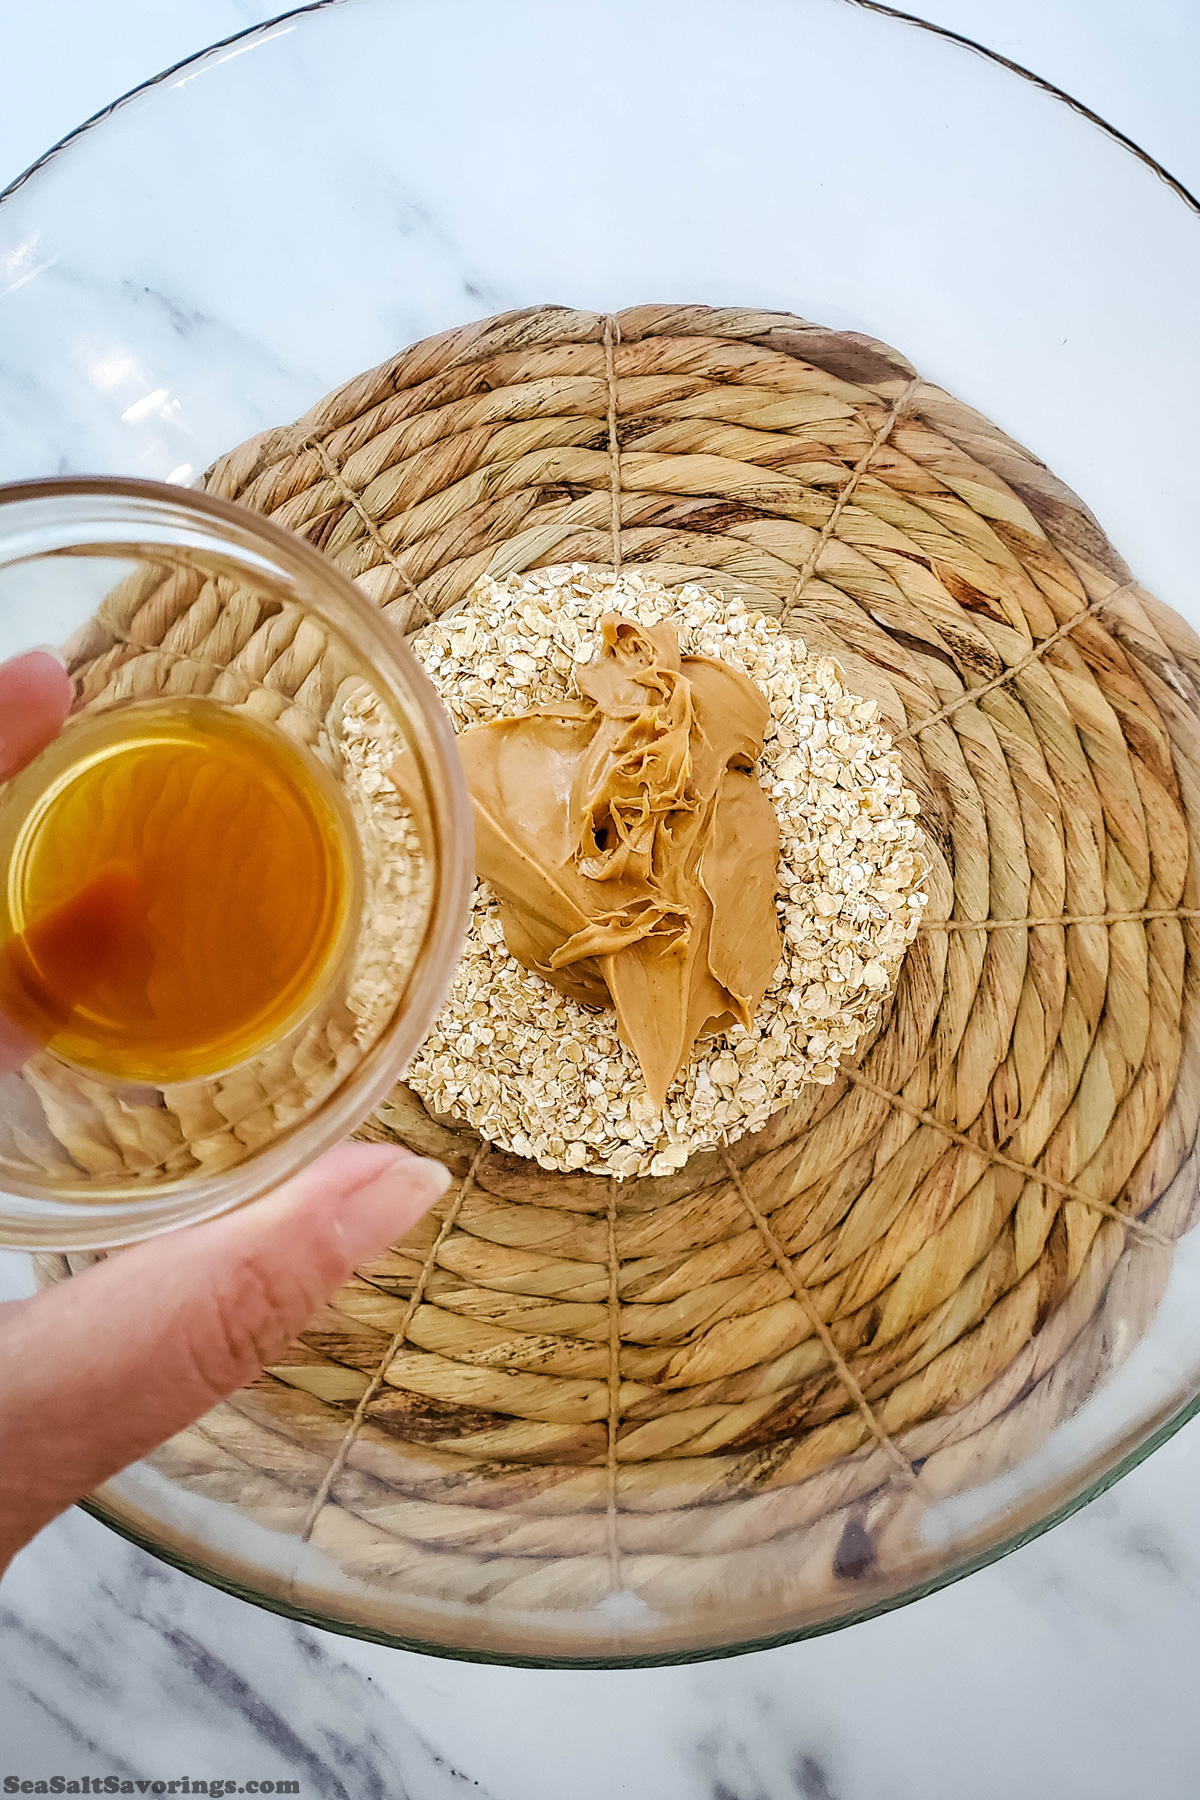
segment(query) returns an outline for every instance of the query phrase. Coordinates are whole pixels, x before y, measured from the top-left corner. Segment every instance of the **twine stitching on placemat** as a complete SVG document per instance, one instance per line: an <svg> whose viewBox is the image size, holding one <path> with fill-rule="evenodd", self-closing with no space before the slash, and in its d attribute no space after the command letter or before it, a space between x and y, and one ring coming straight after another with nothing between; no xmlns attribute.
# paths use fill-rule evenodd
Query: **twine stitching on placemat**
<svg viewBox="0 0 1200 1800"><path fill-rule="evenodd" d="M795 1297L825 1349L837 1376L865 1423L871 1435L889 1456L908 1484L916 1486L918 1478L915 1470L879 1421L808 1291L795 1269L793 1261L775 1234L768 1220L752 1199L736 1163L727 1146L722 1146L722 1156L728 1173L742 1203L778 1268L792 1288Z"/></svg>
<svg viewBox="0 0 1200 1800"><path fill-rule="evenodd" d="M1075 1184L1050 1175L1037 1167L1007 1156L1003 1152L978 1142L934 1114L851 1069L842 1071L851 1082L942 1134L955 1143L974 1152L987 1162L1023 1175L1029 1180L1102 1213L1134 1233L1162 1247L1174 1249L1174 1240L1131 1214L1123 1213L1112 1203L1096 1199Z"/></svg>
<svg viewBox="0 0 1200 1800"><path fill-rule="evenodd" d="M608 1402L606 1455L607 1483L607 1537L612 1589L617 1592L621 1587L617 1497L618 1455L618 1436L620 1416L620 1341L619 1262L616 1233L616 1179L609 1179L607 1200L608 1314L608 1336L609 1362L607 1376Z"/></svg>
<svg viewBox="0 0 1200 1800"><path fill-rule="evenodd" d="M913 377L898 396L865 452L853 468L839 490L829 516L822 527L810 552L798 574L792 594L782 607L779 622L781 628L785 626L791 613L800 602L822 553L832 537L842 513L879 450L883 447L914 393L921 385L921 377Z"/></svg>
<svg viewBox="0 0 1200 1800"><path fill-rule="evenodd" d="M362 522L368 534L389 566L399 575L412 602L405 628L411 628L413 610L418 607L423 611L426 623L432 623L437 616L424 599L380 533L376 524L362 504L360 496L351 488L322 441L311 436L302 440L301 447L314 449L328 477L332 480L345 501L350 505Z"/></svg>
<svg viewBox="0 0 1200 1800"><path fill-rule="evenodd" d="M489 1146L482 1142L445 1216L421 1269L400 1324L384 1352L378 1368L356 1406L353 1416L309 1508L301 1533L301 1541L308 1541L335 1482L342 1470L365 1419L366 1412L383 1382L389 1364L401 1348L423 1297L439 1252L453 1228L462 1205L474 1187L477 1170Z"/></svg>
<svg viewBox="0 0 1200 1800"><path fill-rule="evenodd" d="M1107 596L1091 603L1074 614L1015 663L1001 673L976 687L968 689L933 714L908 726L893 737L893 744L898 744L941 722L965 705L974 703L1013 679L1042 658L1078 626L1097 615L1124 595L1135 590L1138 584L1131 581L1113 589Z"/></svg>
<svg viewBox="0 0 1200 1800"><path fill-rule="evenodd" d="M613 315L606 315L603 336L607 390L607 420L610 463L610 524L612 543L612 562L615 573L621 571L621 458L617 427L618 397L615 370L614 346L621 338L619 321Z"/></svg>
<svg viewBox="0 0 1200 1800"><path fill-rule="evenodd" d="M1057 926L1088 926L1143 922L1166 919L1200 919L1200 907L1166 907L1090 914L1067 914L1052 916L973 921L956 919L923 920L920 929L935 932L959 931L964 932L1027 929Z"/></svg>

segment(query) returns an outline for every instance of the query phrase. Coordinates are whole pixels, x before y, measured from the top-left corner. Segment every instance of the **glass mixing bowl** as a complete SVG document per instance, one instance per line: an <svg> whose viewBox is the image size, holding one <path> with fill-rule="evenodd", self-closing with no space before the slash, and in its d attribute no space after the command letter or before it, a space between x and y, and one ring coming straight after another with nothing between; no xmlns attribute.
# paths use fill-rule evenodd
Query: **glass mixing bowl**
<svg viewBox="0 0 1200 1800"><path fill-rule="evenodd" d="M0 210L0 475L95 469L189 483L222 451L300 414L327 390L418 339L485 314L552 301L603 312L657 300L786 311L898 345L922 372L1027 444L1088 503L1141 581L1192 623L1200 622L1191 531L1200 358L1191 312L1200 283L1200 219L1176 185L1057 97L948 39L841 0L747 0L741 7L624 0L582 10L526 0L497 9L478 0L348 0L301 9L167 73L66 144L14 188ZM99 1515L159 1554L250 1599L337 1629L450 1654L538 1662L617 1664L711 1655L820 1632L914 1598L1003 1554L1100 1491L1193 1413L1200 1393L1200 1255L1193 1232L1170 1255L1148 1242L1135 1329L1123 1304L1098 1307L1080 1360L1063 1367L1045 1432L1013 1432L920 1507L883 1477L867 1514L772 1532L769 1492L728 1508L618 1521L607 1539L603 1505L560 1538L551 1580L514 1582L512 1560L557 1531L550 1468L544 1498L510 1509L500 1464L483 1506L422 1513L421 1483L446 1477L438 1456L395 1445L410 1487L394 1501L402 1541L385 1550L353 1508L379 1470L333 1470L334 1450L277 1429L265 1442L244 1410L226 1422L219 1451L203 1436L179 1443L169 1463L130 1470L94 1500ZM716 1586L658 1617L618 1584L597 1603L597 1563L635 1553L644 1574L726 1529L744 1546L735 1604ZM494 1542L453 1604L441 1604L426 1580L434 1555ZM359 1550L350 1573L305 1529L331 1493Z"/></svg>

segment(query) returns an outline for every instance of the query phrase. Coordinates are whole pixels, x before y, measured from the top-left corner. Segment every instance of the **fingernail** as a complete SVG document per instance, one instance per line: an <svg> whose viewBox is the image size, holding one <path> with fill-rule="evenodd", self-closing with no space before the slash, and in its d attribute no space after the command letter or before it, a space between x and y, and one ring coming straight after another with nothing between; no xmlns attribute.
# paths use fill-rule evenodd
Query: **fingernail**
<svg viewBox="0 0 1200 1800"><path fill-rule="evenodd" d="M338 1221L347 1253L356 1258L383 1249L400 1237L448 1190L453 1177L438 1161L402 1153L397 1162L364 1187L345 1197L339 1209Z"/></svg>
<svg viewBox="0 0 1200 1800"><path fill-rule="evenodd" d="M49 644L39 644L20 654L25 655L43 654L55 660L65 671L68 666L62 651L56 646Z"/></svg>
<svg viewBox="0 0 1200 1800"><path fill-rule="evenodd" d="M434 1159L414 1156L409 1166L410 1172L418 1172L420 1180L428 1184L430 1191L430 1205L446 1193L452 1184L453 1178L451 1172L442 1164Z"/></svg>

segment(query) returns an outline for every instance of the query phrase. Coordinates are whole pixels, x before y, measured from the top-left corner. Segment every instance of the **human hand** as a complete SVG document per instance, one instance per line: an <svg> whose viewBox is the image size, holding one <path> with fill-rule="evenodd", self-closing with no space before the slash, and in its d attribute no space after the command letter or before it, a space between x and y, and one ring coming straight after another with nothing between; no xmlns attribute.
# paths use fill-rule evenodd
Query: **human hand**
<svg viewBox="0 0 1200 1800"><path fill-rule="evenodd" d="M35 1297L0 1305L0 1573L17 1550L58 1513L249 1381L282 1350L359 1262L406 1232L446 1189L451 1177L441 1165L388 1145L342 1144L266 1198L229 1215L131 1247ZM33 652L0 666L0 781L15 773L57 734L71 702L70 680L52 654ZM0 1073L21 1066L30 1046L0 1018Z"/></svg>

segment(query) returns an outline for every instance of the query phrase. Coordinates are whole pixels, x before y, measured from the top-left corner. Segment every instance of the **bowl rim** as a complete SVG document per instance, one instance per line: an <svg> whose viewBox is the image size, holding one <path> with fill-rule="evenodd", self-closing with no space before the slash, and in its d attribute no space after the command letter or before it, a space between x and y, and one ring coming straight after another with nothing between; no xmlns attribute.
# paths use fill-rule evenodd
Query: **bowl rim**
<svg viewBox="0 0 1200 1800"><path fill-rule="evenodd" d="M726 1660L815 1639L878 1618L942 1591L1006 1558L1065 1522L1134 1471L1200 1413L1200 1393L1191 1398L1099 1478L1043 1516L950 1567L838 1615L780 1631L718 1645L640 1652L571 1655L548 1651L540 1654L474 1648L393 1632L313 1608L249 1585L234 1573L195 1561L139 1524L103 1488L76 1503L79 1509L138 1549L217 1590L279 1616L349 1638L451 1661L519 1668L557 1670L618 1670L677 1666Z"/></svg>
<svg viewBox="0 0 1200 1800"><path fill-rule="evenodd" d="M1043 91L1089 122L1145 165L1191 209L1200 216L1200 198L1145 148L1084 101L1028 67L966 34L878 0L840 0L840 3L893 20L946 40L991 62ZM141 94L234 45L270 34L287 21L347 4L347 0L310 0L282 11L262 21L214 41L129 88L53 142L0 191L0 205L12 196L69 146Z"/></svg>

